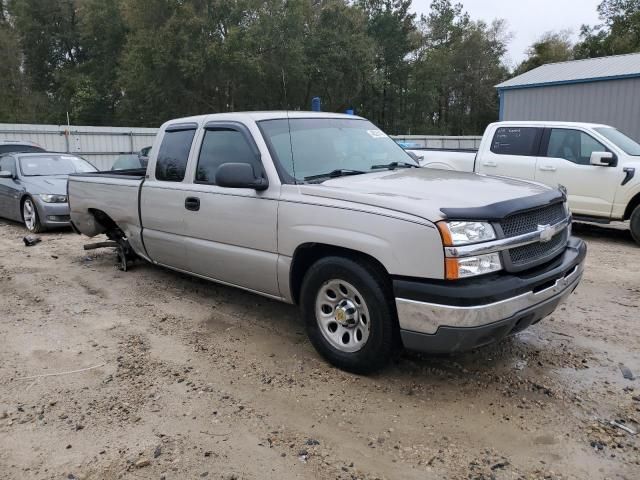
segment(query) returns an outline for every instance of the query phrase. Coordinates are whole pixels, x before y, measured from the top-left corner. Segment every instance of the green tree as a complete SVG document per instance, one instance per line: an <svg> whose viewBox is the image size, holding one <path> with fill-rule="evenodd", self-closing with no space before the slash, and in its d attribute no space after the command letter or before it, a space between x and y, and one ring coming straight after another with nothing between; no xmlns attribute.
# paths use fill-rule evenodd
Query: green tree
<svg viewBox="0 0 640 480"><path fill-rule="evenodd" d="M460 4L454 4L448 0L437 0L432 3L430 14L421 18L420 27L422 34L422 42L413 65L410 91L412 108L408 115L412 123L405 128L417 133L462 134L480 133L487 124L497 118L498 103L494 86L506 77L507 71L502 61L506 48L507 37L504 22L495 20L490 26L483 22L473 22Z"/></svg>
<svg viewBox="0 0 640 480"><path fill-rule="evenodd" d="M588 58L619 54L632 53L640 51L640 0L604 0L598 7L598 12L603 24L595 26L583 25L581 29L581 40L575 47L575 58Z"/></svg>
<svg viewBox="0 0 640 480"><path fill-rule="evenodd" d="M502 21L489 24L472 21L462 8L448 0L434 0L429 15L417 19L407 0L0 0L0 52L5 60L0 67L5 101L0 110L1 119L27 118L33 113L32 121L63 123L68 111L73 123L156 126L170 118L205 113L266 109L309 109L312 96L322 97L324 110L341 111L351 107L391 133L478 133L497 116L497 99L493 86L507 75L502 60L507 39Z"/></svg>
<svg viewBox="0 0 640 480"><path fill-rule="evenodd" d="M367 116L385 130L392 132L402 129L402 115L406 106L404 102L409 80L410 65L406 58L418 47L419 37L415 23L416 14L410 13L411 0L359 0L355 5L363 9L368 17L367 31L370 41L374 42L375 56L373 68L366 86L360 99L359 111Z"/></svg>
<svg viewBox="0 0 640 480"><path fill-rule="evenodd" d="M573 46L570 37L570 31L563 31L559 32L547 32L539 39L531 45L527 52L528 56L514 71L514 75L519 75L533 69L548 63L562 62L573 59Z"/></svg>

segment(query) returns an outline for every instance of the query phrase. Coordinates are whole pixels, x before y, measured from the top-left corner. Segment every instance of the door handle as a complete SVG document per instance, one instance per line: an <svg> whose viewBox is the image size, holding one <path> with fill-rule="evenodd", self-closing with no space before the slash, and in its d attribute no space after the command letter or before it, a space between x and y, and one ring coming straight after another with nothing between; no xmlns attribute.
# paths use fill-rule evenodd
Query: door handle
<svg viewBox="0 0 640 480"><path fill-rule="evenodd" d="M541 166L540 165L539 170L544 171L548 171L552 172L557 170L556 167L555 167L548 165L546 166Z"/></svg>
<svg viewBox="0 0 640 480"><path fill-rule="evenodd" d="M196 197L187 197L185 200L185 207L187 210L194 211L198 211L200 208L200 199Z"/></svg>
<svg viewBox="0 0 640 480"><path fill-rule="evenodd" d="M485 161L487 162L483 162L483 166L490 167L497 167L497 163L492 161Z"/></svg>

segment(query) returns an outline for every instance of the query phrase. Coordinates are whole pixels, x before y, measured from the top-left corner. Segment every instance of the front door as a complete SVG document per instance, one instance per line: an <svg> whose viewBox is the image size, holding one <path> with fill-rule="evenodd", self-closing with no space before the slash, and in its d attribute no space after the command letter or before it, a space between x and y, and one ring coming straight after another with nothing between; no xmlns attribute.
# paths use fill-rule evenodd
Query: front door
<svg viewBox="0 0 640 480"><path fill-rule="evenodd" d="M184 214L187 239L187 254L191 272L222 282L279 297L277 278L277 216L279 187L272 184L265 192L247 188L227 188L216 185L215 178L218 167L224 163L247 163L251 165L256 176L266 175L261 162L259 151L245 126L231 122L212 122L206 125L188 195L194 206Z"/></svg>
<svg viewBox="0 0 640 480"><path fill-rule="evenodd" d="M16 177L16 168L15 159L11 156L6 156L0 159L0 171L10 171L14 176L14 178L0 178L0 217L8 218L14 220L21 220L20 211L19 199L20 186Z"/></svg>
<svg viewBox="0 0 640 480"><path fill-rule="evenodd" d="M590 164L591 153L609 151L604 145L587 133L580 130L564 128L553 128L546 131L544 136L541 155L537 160L537 164L535 180L555 188L560 184L567 188L569 204L574 214L610 218L616 188L619 184L619 174L618 169L607 166L596 166Z"/></svg>

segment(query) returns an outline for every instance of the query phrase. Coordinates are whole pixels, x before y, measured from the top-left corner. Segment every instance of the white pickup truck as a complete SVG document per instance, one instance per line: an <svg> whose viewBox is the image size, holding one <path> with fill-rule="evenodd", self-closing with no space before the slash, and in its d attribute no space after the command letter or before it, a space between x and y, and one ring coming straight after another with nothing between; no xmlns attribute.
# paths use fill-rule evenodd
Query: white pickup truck
<svg viewBox="0 0 640 480"><path fill-rule="evenodd" d="M586 249L583 241L571 236L571 218L563 191L519 180L420 168L395 142L365 119L356 116L302 112L259 112L206 115L170 121L163 125L154 143L146 170L124 170L70 176L67 189L73 229L91 237L105 233L128 256L137 256L155 264L299 305L311 342L322 356L341 368L356 372L368 372L384 366L397 346L429 352L453 352L475 348L523 330L548 315L571 294L581 280Z"/></svg>
<svg viewBox="0 0 640 480"><path fill-rule="evenodd" d="M603 223L616 220L629 221L632 236L640 245L640 145L613 127L595 124L566 122L494 122L487 127L478 152L464 151L408 150L419 157L421 165L427 167L513 177L542 183L554 187L561 185L567 189L570 207L575 219Z"/></svg>

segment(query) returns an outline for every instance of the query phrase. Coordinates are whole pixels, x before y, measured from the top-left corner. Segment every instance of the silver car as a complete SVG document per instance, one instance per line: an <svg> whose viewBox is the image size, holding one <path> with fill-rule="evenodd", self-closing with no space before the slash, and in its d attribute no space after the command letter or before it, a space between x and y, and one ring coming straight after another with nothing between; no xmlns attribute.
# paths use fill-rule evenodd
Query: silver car
<svg viewBox="0 0 640 480"><path fill-rule="evenodd" d="M69 154L40 152L38 153L10 153L0 157L0 217L23 222L29 231L35 233L51 228L69 225L69 206L67 200L67 176L72 173L95 172L96 168L84 159Z"/></svg>

